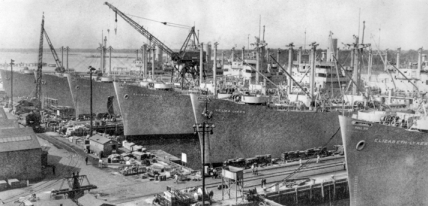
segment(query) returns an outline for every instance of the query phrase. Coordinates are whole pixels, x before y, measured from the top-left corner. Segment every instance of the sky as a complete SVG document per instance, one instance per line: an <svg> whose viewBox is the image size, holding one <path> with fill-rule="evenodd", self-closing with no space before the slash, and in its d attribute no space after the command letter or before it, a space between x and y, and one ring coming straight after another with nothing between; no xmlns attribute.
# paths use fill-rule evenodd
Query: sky
<svg viewBox="0 0 428 206"><path fill-rule="evenodd" d="M158 22L168 22L195 27L199 31L201 43L219 43L218 49L229 49L236 46L240 49L250 43L256 42L254 36L259 36L259 22L261 18L261 38L263 38L263 26L265 26L265 40L268 44L268 48L278 48L285 49L288 44L292 42L297 46L304 46L306 36L306 49L311 42L318 42L321 48L326 48L329 32L333 32L333 37L338 39L339 45L353 43L353 34L362 37L363 26L361 22L365 21L364 42L379 45L381 49L395 49L399 47L405 50L423 47L428 48L428 19L425 15L428 11L428 1L423 0L284 0L148 0L108 0L108 2L133 19L172 49L179 49L189 33L189 29L166 26ZM107 44L118 49L137 49L148 40L134 29L119 16L116 25L114 12L101 0L0 0L1 15L0 20L0 48L38 48L40 36L41 22L43 11L45 18L45 28L55 48L66 46L72 48L98 48L103 34L108 38ZM158 21L151 21L136 17L142 17ZM117 33L113 32L117 25ZM45 41L44 48L48 47Z"/></svg>

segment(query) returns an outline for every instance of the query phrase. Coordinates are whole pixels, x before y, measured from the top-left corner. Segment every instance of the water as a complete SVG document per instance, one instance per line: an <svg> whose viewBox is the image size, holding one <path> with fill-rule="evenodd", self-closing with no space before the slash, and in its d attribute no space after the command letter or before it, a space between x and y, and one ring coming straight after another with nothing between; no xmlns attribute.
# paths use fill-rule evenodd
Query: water
<svg viewBox="0 0 428 206"><path fill-rule="evenodd" d="M89 66L96 68L100 68L100 58L91 58L92 55L98 56L101 54L98 52L69 52L68 62L69 68L73 68L77 71L82 72L87 71ZM0 52L0 63L4 69L4 63L9 63L12 58L15 62L15 64L24 63L38 63L38 52ZM133 62L136 58L136 54L128 53L116 53L112 53L112 56L118 56L126 58L111 58L111 66L113 70L115 66L116 67L126 67L129 69L133 69L138 70L139 68L135 67ZM55 61L51 52L43 52L43 62L49 64L55 64ZM55 67L44 66L43 69L45 71L54 71ZM109 67L109 62L108 55L106 55L106 65L105 67L108 71ZM67 63L66 58L66 54L64 51L64 59L63 64L66 69ZM61 52L57 52L58 56L61 62ZM36 66L30 66L29 69L36 69ZM10 69L10 66L7 67Z"/></svg>

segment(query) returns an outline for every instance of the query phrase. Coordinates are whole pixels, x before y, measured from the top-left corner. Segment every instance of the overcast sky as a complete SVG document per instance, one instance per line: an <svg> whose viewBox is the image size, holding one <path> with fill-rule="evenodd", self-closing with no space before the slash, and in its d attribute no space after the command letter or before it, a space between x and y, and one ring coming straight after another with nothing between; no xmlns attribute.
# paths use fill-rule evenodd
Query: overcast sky
<svg viewBox="0 0 428 206"><path fill-rule="evenodd" d="M334 38L338 38L339 43L352 43L352 35L358 35L358 29L359 9L361 9L361 21L366 21L365 38L365 43L378 43L380 33L380 45L382 49L395 49L399 47L406 49L428 48L428 1L423 0L314 0L183 0L109 0L108 2L126 14L157 20L192 26L195 25L200 34L201 42L219 42L219 49L229 49L236 45L240 48L246 45L250 34L250 43L254 41L254 36L259 36L259 19L261 15L261 24L266 26L265 38L269 48L283 48L291 42L299 46L304 44L306 28L306 44L316 41L325 49L330 30L334 33ZM139 48L147 40L122 19L118 15L117 34L115 34L114 12L105 5L104 1L90 0L0 0L1 15L0 20L0 48L37 48L39 42L42 13L45 12L45 28L51 40L55 47L68 46L72 48L97 48L103 31L108 40L108 44L115 48ZM189 31L185 29L171 27L155 22L132 17L172 49L178 49L184 41ZM360 24L360 36L364 27Z"/></svg>

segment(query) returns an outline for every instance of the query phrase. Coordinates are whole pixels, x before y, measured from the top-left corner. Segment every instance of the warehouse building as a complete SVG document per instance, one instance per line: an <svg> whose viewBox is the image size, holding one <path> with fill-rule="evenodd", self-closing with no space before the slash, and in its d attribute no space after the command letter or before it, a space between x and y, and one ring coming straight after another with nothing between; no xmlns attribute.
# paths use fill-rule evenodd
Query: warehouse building
<svg viewBox="0 0 428 206"><path fill-rule="evenodd" d="M89 138L90 142L90 150L94 153L98 155L100 157L106 157L113 153L112 152L112 151L117 149L118 147L118 143L115 141L111 139L104 137L100 135L95 135Z"/></svg>
<svg viewBox="0 0 428 206"><path fill-rule="evenodd" d="M42 149L38 140L32 128L10 128L2 129L0 128L0 180L3 180L15 178L21 180L37 180L42 178Z"/></svg>

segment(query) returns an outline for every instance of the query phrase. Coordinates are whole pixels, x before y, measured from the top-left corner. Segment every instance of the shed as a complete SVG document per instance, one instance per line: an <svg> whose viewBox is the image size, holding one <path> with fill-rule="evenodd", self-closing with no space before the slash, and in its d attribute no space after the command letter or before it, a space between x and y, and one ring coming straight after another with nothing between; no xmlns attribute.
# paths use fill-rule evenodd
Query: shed
<svg viewBox="0 0 428 206"><path fill-rule="evenodd" d="M42 171L42 150L39 142L32 128L15 128L1 129L0 127L0 179L11 179L15 178L21 180L35 180L43 178Z"/></svg>
<svg viewBox="0 0 428 206"><path fill-rule="evenodd" d="M104 137L100 135L95 135L89 138L90 142L90 150L97 154L101 157L106 157L113 153L112 152L113 150L117 150L118 146L117 142L111 139Z"/></svg>

